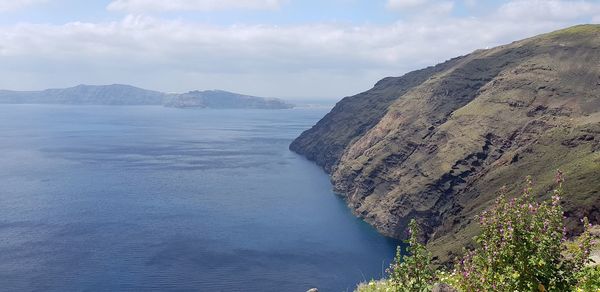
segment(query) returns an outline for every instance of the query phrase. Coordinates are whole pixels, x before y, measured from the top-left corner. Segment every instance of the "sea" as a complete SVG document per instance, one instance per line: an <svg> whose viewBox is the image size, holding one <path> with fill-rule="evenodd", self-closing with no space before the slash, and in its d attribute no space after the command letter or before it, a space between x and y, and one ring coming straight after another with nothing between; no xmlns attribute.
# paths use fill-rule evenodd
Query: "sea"
<svg viewBox="0 0 600 292"><path fill-rule="evenodd" d="M317 108L278 110L240 110L178 109L149 106L0 105L0 291L305 291L315 286L321 291L352 291L360 281L382 278L399 242L380 235L370 226L354 216L341 197L333 193L328 176L318 165L287 149L292 140L326 114L329 109Z"/></svg>

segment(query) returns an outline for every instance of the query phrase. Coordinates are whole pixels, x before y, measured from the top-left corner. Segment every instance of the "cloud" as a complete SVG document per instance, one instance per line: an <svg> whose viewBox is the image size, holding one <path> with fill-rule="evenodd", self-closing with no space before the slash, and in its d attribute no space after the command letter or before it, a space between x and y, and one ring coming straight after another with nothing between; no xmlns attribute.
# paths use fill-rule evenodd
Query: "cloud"
<svg viewBox="0 0 600 292"><path fill-rule="evenodd" d="M477 5L477 1L479 0L463 0L464 4L468 7L473 7Z"/></svg>
<svg viewBox="0 0 600 292"><path fill-rule="evenodd" d="M0 12L6 12L13 11L44 2L46 2L46 0L0 0Z"/></svg>
<svg viewBox="0 0 600 292"><path fill-rule="evenodd" d="M416 13L410 15L413 17L434 17L437 15L445 15L451 13L454 8L454 1L447 0L441 1L419 0L387 0L387 8L394 11L407 12L405 11L416 12Z"/></svg>
<svg viewBox="0 0 600 292"><path fill-rule="evenodd" d="M153 12L176 11L213 11L218 10L241 9L264 10L278 9L284 0L167 0L113 0L107 7L108 10L116 11L139 12Z"/></svg>
<svg viewBox="0 0 600 292"><path fill-rule="evenodd" d="M414 8L428 3L430 1L426 0L387 0L387 4L388 8L393 9L402 10L400 9Z"/></svg>
<svg viewBox="0 0 600 292"><path fill-rule="evenodd" d="M591 19L596 16L598 5L580 1L586 8L565 5L573 1L531 1L515 0L485 15L459 18L450 15L406 19L395 23L375 25L350 25L338 23L322 23L287 25L209 25L195 22L177 21L145 16L129 15L118 21L97 23L85 22L73 22L61 25L43 24L21 24L0 28L0 88L30 89L73 85L79 83L128 83L153 89L171 91L217 88L264 96L340 97L366 90L377 80L386 76L396 76L481 48L490 47L579 23L582 18ZM564 11L542 19L536 17L521 19L514 18L534 4L539 11L553 11L558 4Z"/></svg>
<svg viewBox="0 0 600 292"><path fill-rule="evenodd" d="M522 20L522 19L543 21L544 20L566 20L575 19L584 15L589 15L600 14L600 4L597 2L578 0L569 1L561 0L514 0L504 4L499 9L499 14L506 18L517 20Z"/></svg>
<svg viewBox="0 0 600 292"><path fill-rule="evenodd" d="M426 7L425 14L429 16L439 15L443 15L448 14L452 12L455 4L454 1L438 1L434 4L431 4Z"/></svg>

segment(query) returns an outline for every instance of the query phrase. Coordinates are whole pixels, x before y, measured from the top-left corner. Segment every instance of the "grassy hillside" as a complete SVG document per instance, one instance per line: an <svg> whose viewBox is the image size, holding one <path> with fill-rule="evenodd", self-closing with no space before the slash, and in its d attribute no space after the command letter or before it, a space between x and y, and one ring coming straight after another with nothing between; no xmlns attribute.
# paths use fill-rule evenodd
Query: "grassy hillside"
<svg viewBox="0 0 600 292"><path fill-rule="evenodd" d="M582 25L546 34L487 50L479 50L436 66L395 78L386 78L369 91L343 100L315 126L301 135L289 148L314 160L331 173L335 189L344 197L354 212L389 237L402 238L408 221L414 218L424 230L435 259L440 262L446 262L461 251L478 231L472 217L494 202L498 189L516 177L535 175L538 194L546 194L551 190L552 177L557 168L563 169L568 179L565 207L570 232L578 233L575 222L586 215L597 225L600 218L600 25Z"/></svg>

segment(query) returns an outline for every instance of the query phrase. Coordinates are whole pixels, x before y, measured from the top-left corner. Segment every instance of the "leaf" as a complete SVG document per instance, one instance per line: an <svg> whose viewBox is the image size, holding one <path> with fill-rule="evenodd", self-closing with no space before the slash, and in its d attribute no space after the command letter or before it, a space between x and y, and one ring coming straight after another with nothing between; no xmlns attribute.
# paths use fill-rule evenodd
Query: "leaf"
<svg viewBox="0 0 600 292"><path fill-rule="evenodd" d="M513 272L512 275L511 275L513 279L518 279L520 277L520 273L518 272Z"/></svg>

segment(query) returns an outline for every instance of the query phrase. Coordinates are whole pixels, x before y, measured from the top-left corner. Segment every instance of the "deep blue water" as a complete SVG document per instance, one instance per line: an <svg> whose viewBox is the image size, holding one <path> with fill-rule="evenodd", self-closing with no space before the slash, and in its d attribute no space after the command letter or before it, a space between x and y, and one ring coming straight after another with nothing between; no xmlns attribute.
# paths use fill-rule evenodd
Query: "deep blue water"
<svg viewBox="0 0 600 292"><path fill-rule="evenodd" d="M274 111L258 110L181 110L156 107L50 106L44 105L0 105L0 289L4 291L166 291L304 291L315 286L324 291L351 291L358 281L379 277L393 255L396 243L379 235L369 226L353 216L340 198L332 193L328 177L321 169L287 149L292 139L319 120L327 110L303 109Z"/></svg>

